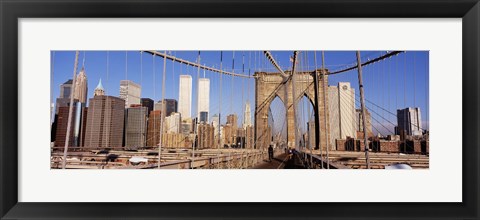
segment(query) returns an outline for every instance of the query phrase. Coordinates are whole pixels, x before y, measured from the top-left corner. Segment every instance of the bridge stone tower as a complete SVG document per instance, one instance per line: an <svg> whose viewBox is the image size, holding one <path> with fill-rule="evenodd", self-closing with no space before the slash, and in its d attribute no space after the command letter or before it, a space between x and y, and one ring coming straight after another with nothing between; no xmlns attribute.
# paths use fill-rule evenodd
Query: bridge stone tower
<svg viewBox="0 0 480 220"><path fill-rule="evenodd" d="M295 72L295 100L292 88L293 80L291 76L286 82L280 73L255 72L255 84L256 90L255 97L255 140L257 149L266 149L272 141L267 137L268 133L268 112L271 103L277 96L285 104L286 102L287 137L288 147L295 148L295 124L293 102L298 103L305 95L315 108L314 93L314 72ZM329 119L325 127L325 112L329 118L328 105L328 79L327 70L325 70L325 79L322 78L321 73L322 69L318 69L318 90L319 104L318 113L315 111L315 117L319 116L320 132L320 145L325 151L327 141L326 131L329 131ZM324 105L324 95L323 97L324 86L327 93L326 98L326 105ZM292 73L287 71L285 73L290 75Z"/></svg>

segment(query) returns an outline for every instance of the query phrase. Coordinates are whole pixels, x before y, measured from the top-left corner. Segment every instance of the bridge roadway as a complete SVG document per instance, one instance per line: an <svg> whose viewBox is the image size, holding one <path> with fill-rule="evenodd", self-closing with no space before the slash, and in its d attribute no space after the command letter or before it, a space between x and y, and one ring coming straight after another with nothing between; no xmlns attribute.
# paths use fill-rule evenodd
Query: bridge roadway
<svg viewBox="0 0 480 220"><path fill-rule="evenodd" d="M265 160L261 163L260 163L252 168L255 169L305 169L305 167L301 166L298 160L299 158L295 157L293 153L290 158L288 153L281 153L273 158L271 161Z"/></svg>

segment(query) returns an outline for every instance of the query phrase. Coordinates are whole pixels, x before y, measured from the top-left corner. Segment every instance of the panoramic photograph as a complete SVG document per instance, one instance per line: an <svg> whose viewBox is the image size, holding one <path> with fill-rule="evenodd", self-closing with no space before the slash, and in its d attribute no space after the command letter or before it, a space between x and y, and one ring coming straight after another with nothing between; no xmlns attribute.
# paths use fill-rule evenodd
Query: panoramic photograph
<svg viewBox="0 0 480 220"><path fill-rule="evenodd" d="M61 50L50 52L50 169L429 169L429 51L275 51L254 50L250 51L185 51L150 50L140 51Z"/></svg>

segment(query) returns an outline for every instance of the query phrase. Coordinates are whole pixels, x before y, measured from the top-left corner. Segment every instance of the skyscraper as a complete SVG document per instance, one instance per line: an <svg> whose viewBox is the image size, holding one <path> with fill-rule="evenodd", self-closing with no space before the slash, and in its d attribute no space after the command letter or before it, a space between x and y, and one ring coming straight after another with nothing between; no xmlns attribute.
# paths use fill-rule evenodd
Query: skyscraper
<svg viewBox="0 0 480 220"><path fill-rule="evenodd" d="M235 145L237 136L238 122L238 118L236 114L231 114L227 116L227 126L225 127L226 131L226 140L230 147L234 147L232 146Z"/></svg>
<svg viewBox="0 0 480 220"><path fill-rule="evenodd" d="M198 84L199 82L198 99L197 117L200 117L200 113L202 112L206 112L206 116L207 116L204 121L208 123L209 104L210 86L210 82L208 78L200 78Z"/></svg>
<svg viewBox="0 0 480 220"><path fill-rule="evenodd" d="M172 113L177 112L177 107L178 105L177 100L173 99L165 99L162 101L158 101L154 106L154 110L163 110L163 103L167 104L166 105L166 110L165 108L166 113L166 117L171 115Z"/></svg>
<svg viewBox="0 0 480 220"><path fill-rule="evenodd" d="M95 90L95 96L89 100L89 104L87 116L87 121L84 146L89 147L103 148L118 147L122 147L123 137L125 107L125 100L116 97L101 95L104 91L99 82L99 86Z"/></svg>
<svg viewBox="0 0 480 220"><path fill-rule="evenodd" d="M147 125L147 146L151 147L158 146L160 138L161 117L161 111L159 110L155 110L150 113Z"/></svg>
<svg viewBox="0 0 480 220"><path fill-rule="evenodd" d="M86 73L84 68L82 67L81 71L79 73L76 77L75 88L74 94L74 98L78 100L80 103L84 103L85 104L87 100L87 90L88 92L87 78Z"/></svg>
<svg viewBox="0 0 480 220"><path fill-rule="evenodd" d="M103 96L105 95L105 91L101 82L101 79L100 79L98 84L94 91L94 97L97 96Z"/></svg>
<svg viewBox="0 0 480 220"><path fill-rule="evenodd" d="M243 128L246 129L247 126L251 126L252 125L251 118L251 111L250 104L247 100L245 107L244 118Z"/></svg>
<svg viewBox="0 0 480 220"><path fill-rule="evenodd" d="M355 93L354 89L350 87L350 82L339 82L337 86L328 86L329 104L330 126L330 132L329 130L330 138L330 146L335 146L335 139L346 139L347 137L356 138L356 125L355 102Z"/></svg>
<svg viewBox="0 0 480 220"><path fill-rule="evenodd" d="M181 123L181 117L180 113L172 113L171 115L165 118L165 132L163 133L180 133Z"/></svg>
<svg viewBox="0 0 480 220"><path fill-rule="evenodd" d="M60 86L60 97L58 98L70 98L70 97L72 90L72 85L73 81L74 80L70 79L68 80Z"/></svg>
<svg viewBox="0 0 480 220"><path fill-rule="evenodd" d="M185 118L190 118L192 117L191 113L192 93L192 77L189 75L180 75L179 90L179 101L178 112L180 112L182 118L187 119Z"/></svg>
<svg viewBox="0 0 480 220"><path fill-rule="evenodd" d="M214 134L215 142L215 146L217 146L217 149L219 144L218 142L220 137L219 136L219 128L220 130L219 121L219 117L216 113L214 116L213 114L212 120L212 124L214 128Z"/></svg>
<svg viewBox="0 0 480 220"><path fill-rule="evenodd" d="M57 133L58 115L60 106L61 107L67 107L70 102L70 98L72 87L72 80L70 79L64 83L60 85L60 92L59 96L56 100L55 105L54 120L51 129L51 140L53 143L56 139Z"/></svg>
<svg viewBox="0 0 480 220"><path fill-rule="evenodd" d="M202 111L199 113L200 123L206 124L207 122L208 124L208 112L204 111Z"/></svg>
<svg viewBox="0 0 480 220"><path fill-rule="evenodd" d="M141 98L141 104L143 107L147 107L148 111L148 114L152 111L154 110L154 101L152 99L148 98Z"/></svg>
<svg viewBox="0 0 480 220"><path fill-rule="evenodd" d="M397 130L400 131L404 130L407 135L422 135L422 131L421 118L420 108L416 108L408 107L410 108L401 109L397 110L397 120L398 126Z"/></svg>
<svg viewBox="0 0 480 220"><path fill-rule="evenodd" d="M199 124L198 127L198 136L197 149L204 149L213 148L214 144L214 129L212 125L208 124Z"/></svg>
<svg viewBox="0 0 480 220"><path fill-rule="evenodd" d="M139 107L131 107L126 109L125 122L125 146L130 149L136 149L139 147L145 147L146 141L147 119L148 111L148 107L143 107L137 106Z"/></svg>
<svg viewBox="0 0 480 220"><path fill-rule="evenodd" d="M359 132L363 132L363 117L361 109L356 109L356 130ZM367 133L367 137L373 136L371 119L371 115L369 111L367 109L366 111ZM359 136L358 138L360 138Z"/></svg>
<svg viewBox="0 0 480 220"><path fill-rule="evenodd" d="M125 100L125 108L129 107L132 105L136 104L140 104L141 90L141 86L129 80L121 80L120 83L120 92L119 97Z"/></svg>
<svg viewBox="0 0 480 220"><path fill-rule="evenodd" d="M67 105L70 101L70 97L72 90L72 82L74 82L70 79L64 83L60 85L60 92L59 96L56 100L55 109L55 114L58 114L59 107L64 107L69 105Z"/></svg>
<svg viewBox="0 0 480 220"><path fill-rule="evenodd" d="M68 147L78 147L83 146L85 134L85 129L87 117L87 108L82 103L78 102L74 102L74 106L72 110L72 116L70 134ZM69 105L65 106L59 107L57 118L55 140L54 147L65 147L66 136L68 123L69 109Z"/></svg>

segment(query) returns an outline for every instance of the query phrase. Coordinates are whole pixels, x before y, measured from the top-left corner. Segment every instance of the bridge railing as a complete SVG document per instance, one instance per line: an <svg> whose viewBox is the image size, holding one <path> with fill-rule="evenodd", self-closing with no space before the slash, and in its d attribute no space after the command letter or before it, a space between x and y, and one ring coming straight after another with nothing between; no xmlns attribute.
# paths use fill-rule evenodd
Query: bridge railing
<svg viewBox="0 0 480 220"><path fill-rule="evenodd" d="M327 158L324 156L322 157L318 155L310 153L311 152L305 151L299 151L295 150L295 151L298 155L306 167L312 169L321 169L322 167L325 169L329 168L330 169L350 169L350 167L344 165L337 162L335 162L331 161L327 162Z"/></svg>

